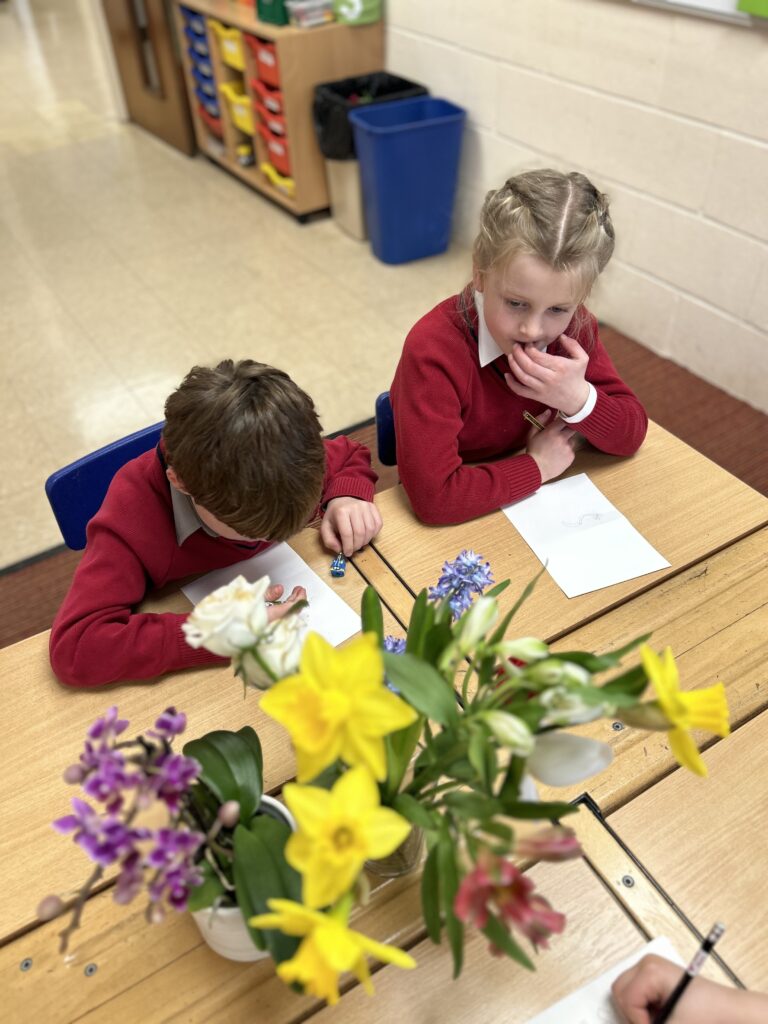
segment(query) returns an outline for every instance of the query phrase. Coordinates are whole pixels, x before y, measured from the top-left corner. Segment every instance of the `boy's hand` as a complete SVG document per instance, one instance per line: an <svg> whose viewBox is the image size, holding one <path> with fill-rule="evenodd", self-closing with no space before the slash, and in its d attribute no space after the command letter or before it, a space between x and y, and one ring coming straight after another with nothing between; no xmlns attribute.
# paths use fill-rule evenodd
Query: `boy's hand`
<svg viewBox="0 0 768 1024"><path fill-rule="evenodd" d="M548 408L538 417L546 425L542 431L533 426L528 436L526 452L533 457L540 471L542 483L557 477L571 465L575 456L575 452L572 440L575 432L558 417L552 418L552 412Z"/></svg>
<svg viewBox="0 0 768 1024"><path fill-rule="evenodd" d="M301 600L307 601L307 594L305 588L296 585L288 597L282 603L270 605L267 609L267 618L270 623L284 617L291 611L292 605ZM277 584L269 587L266 592L265 598L267 602L280 602L284 590L284 586Z"/></svg>
<svg viewBox="0 0 768 1024"><path fill-rule="evenodd" d="M559 340L568 356L558 356L539 351L532 345L515 344L512 351L507 357L511 372L505 375L506 382L511 391L521 397L538 401L569 416L575 415L584 405L590 392L585 377L588 361L588 354L576 340L562 333Z"/></svg>
<svg viewBox="0 0 768 1024"><path fill-rule="evenodd" d="M382 520L377 508L373 503L347 496L343 496L329 500L320 528L321 539L328 549L336 553L340 551L348 557L368 543L377 536L382 526Z"/></svg>

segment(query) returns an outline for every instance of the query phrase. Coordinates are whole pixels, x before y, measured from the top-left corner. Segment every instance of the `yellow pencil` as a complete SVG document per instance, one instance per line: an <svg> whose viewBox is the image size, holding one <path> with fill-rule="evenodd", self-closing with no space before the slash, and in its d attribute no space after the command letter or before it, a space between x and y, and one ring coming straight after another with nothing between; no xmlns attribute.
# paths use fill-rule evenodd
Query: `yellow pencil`
<svg viewBox="0 0 768 1024"><path fill-rule="evenodd" d="M540 430L544 430L546 426L542 423L534 416L528 411L524 410L523 414L523 418L529 423L533 426Z"/></svg>

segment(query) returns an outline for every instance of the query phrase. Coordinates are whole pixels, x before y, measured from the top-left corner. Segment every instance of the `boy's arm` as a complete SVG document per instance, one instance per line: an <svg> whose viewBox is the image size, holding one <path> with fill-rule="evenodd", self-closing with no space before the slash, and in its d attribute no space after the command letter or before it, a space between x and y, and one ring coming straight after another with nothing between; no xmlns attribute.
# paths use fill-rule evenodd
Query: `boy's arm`
<svg viewBox="0 0 768 1024"><path fill-rule="evenodd" d="M431 524L461 523L488 513L535 492L541 484L541 474L532 456L525 454L504 457L492 462L466 465L459 452L459 437L462 427L460 380L468 381L472 366L449 365L447 360L421 356L411 350L407 341L391 393L397 440L398 471L415 513L423 522Z"/></svg>
<svg viewBox="0 0 768 1024"><path fill-rule="evenodd" d="M89 687L129 679L149 679L171 671L207 664L226 663L204 649L195 650L186 643L180 627L188 615L173 613L133 613L134 609L146 595L149 576L139 557L124 537L99 522L98 517L89 524L87 549L78 567L67 595L53 623L50 639L50 659L53 670L62 683L75 687Z"/></svg>
<svg viewBox="0 0 768 1024"><path fill-rule="evenodd" d="M326 460L326 467L321 502L324 507L332 499L343 496L357 498L366 502L372 502L374 498L374 489L378 476L371 466L370 450L364 445L352 441L343 435L324 441Z"/></svg>
<svg viewBox="0 0 768 1024"><path fill-rule="evenodd" d="M640 401L619 376L608 354L599 338L597 321L590 315L590 324L584 332L579 332L579 341L589 354L589 360L585 379L596 388L596 401L593 409L585 418L578 420L568 419L569 425L597 448L609 454L626 456L634 454L643 442L647 431L648 417Z"/></svg>

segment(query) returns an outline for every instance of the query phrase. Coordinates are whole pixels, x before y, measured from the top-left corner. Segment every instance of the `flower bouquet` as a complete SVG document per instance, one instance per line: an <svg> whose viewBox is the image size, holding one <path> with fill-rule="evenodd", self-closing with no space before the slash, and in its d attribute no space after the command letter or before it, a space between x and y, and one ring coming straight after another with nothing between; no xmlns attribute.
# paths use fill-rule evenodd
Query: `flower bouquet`
<svg viewBox="0 0 768 1024"><path fill-rule="evenodd" d="M261 708L287 730L296 754L297 780L283 787L283 798L297 825L268 850L242 857L236 836L253 833L253 807L220 782L216 790L212 760L204 770L205 811L181 814L177 827L194 836L178 842L191 848L180 877L177 904L204 905L230 898L246 913L255 941L267 942L282 980L333 1004L339 999L339 977L349 970L372 992L367 956L405 968L416 966L409 953L372 940L349 926L354 907L367 901L366 867L386 875L422 863L421 900L425 931L435 943L448 939L456 977L462 969L465 927L479 928L493 952L533 968L524 939L537 951L565 927L565 917L550 905L520 868L520 859L561 860L581 853L574 833L559 823L577 808L569 803L537 800L530 776L552 786L572 784L606 768L612 757L611 748L568 729L605 715L642 728L668 731L671 749L681 763L701 775L707 772L689 732L702 727L724 737L729 731L723 683L693 692L681 692L672 652L657 655L642 636L613 653L553 652L537 638L506 638L513 617L535 584L535 579L505 616L497 600L510 581L494 585L489 564L466 550L445 566L436 586L416 597L405 638L384 637L381 603L371 587L362 596L362 634L338 650L311 632L303 641L303 611L268 624L263 600L269 580L249 585L242 577L201 601L184 626L188 642L230 657L244 685L262 689ZM240 817L230 845L228 819L211 835L231 799L237 799ZM95 788L93 768L86 759L70 779ZM87 825L65 819L58 827L76 831L76 840L88 850ZM158 902L160 876L150 884L150 918ZM640 647L640 663L621 670L621 659ZM186 745L183 754L205 764L202 747ZM229 765L230 747L220 746L218 767ZM257 881L264 863L270 863L269 885ZM227 875L228 858L217 847L233 854L234 872ZM255 733L245 740L256 750ZM154 868L151 851L143 861Z"/></svg>

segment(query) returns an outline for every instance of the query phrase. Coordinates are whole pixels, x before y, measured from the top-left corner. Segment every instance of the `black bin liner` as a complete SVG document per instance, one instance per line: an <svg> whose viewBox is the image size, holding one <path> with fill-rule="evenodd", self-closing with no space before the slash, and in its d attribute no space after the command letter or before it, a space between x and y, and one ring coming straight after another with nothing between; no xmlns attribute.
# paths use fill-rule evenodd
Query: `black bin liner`
<svg viewBox="0 0 768 1024"><path fill-rule="evenodd" d="M316 85L314 92L313 118L321 152L326 159L341 160L355 158L353 130L348 120L348 111L360 105L404 99L427 94L429 90L417 83L382 71Z"/></svg>

